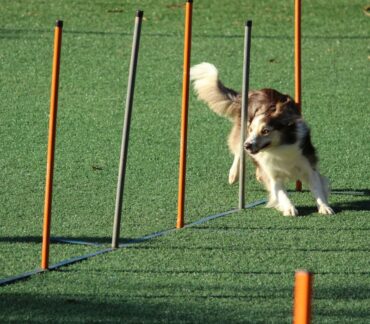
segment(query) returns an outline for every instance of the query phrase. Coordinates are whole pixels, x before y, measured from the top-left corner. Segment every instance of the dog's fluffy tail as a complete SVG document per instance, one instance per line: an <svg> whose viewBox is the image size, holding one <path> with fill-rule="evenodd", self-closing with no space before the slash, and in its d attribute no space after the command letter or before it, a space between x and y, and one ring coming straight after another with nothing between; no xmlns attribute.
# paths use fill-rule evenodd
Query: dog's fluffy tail
<svg viewBox="0 0 370 324"><path fill-rule="evenodd" d="M224 86L218 78L218 71L215 66L209 63L202 63L192 67L190 71L190 78L193 82L193 86L197 94L199 99L207 103L211 110L212 110L219 115L226 117L232 120L240 116L241 104L241 95L235 91Z"/></svg>

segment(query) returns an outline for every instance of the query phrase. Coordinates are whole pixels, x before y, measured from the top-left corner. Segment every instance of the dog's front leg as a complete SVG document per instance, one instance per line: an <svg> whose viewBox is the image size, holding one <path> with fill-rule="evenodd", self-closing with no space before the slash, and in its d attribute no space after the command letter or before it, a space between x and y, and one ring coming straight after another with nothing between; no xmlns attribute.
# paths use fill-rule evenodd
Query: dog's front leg
<svg viewBox="0 0 370 324"><path fill-rule="evenodd" d="M325 178L322 177L317 171L313 170L312 170L310 174L309 182L310 188L311 191L316 200L316 201L318 208L318 212L322 214L329 215L335 214L332 208L328 205L328 201L327 200L329 191L328 187L328 183Z"/></svg>
<svg viewBox="0 0 370 324"><path fill-rule="evenodd" d="M285 189L282 181L270 178L270 200L268 204L268 207L274 207L282 212L284 216L297 216L298 212L290 200L287 193Z"/></svg>
<svg viewBox="0 0 370 324"><path fill-rule="evenodd" d="M240 154L239 153L235 153L234 156L234 160L229 172L229 184L233 184L234 183L238 180L239 174L240 156Z"/></svg>

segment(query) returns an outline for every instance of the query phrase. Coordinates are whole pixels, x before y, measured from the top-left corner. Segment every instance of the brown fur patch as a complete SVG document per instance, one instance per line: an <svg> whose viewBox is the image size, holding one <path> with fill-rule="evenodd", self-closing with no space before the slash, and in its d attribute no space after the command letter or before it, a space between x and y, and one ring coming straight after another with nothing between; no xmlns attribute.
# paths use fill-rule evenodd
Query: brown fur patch
<svg viewBox="0 0 370 324"><path fill-rule="evenodd" d="M298 117L301 115L299 109L297 105L292 98L288 95L283 94L273 89L267 88L255 91L251 91L248 96L249 103L248 104L248 122L250 123L256 115L264 114L273 117L279 116L282 117L290 118L293 116Z"/></svg>

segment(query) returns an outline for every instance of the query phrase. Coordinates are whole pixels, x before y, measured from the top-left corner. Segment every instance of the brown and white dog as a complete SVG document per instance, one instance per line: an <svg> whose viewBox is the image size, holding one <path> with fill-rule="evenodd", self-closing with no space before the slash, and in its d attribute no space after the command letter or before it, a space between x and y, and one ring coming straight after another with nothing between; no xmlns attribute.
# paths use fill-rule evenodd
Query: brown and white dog
<svg viewBox="0 0 370 324"><path fill-rule="evenodd" d="M256 91L250 91L248 95L248 118L244 146L256 166L256 178L264 184L270 195L267 207L273 207L279 210L286 216L295 216L299 213L290 200L284 185L285 181L299 179L308 184L317 204L319 213L324 214L335 214L328 204L329 187L327 179L320 174L317 169L317 157L310 138L310 131L307 125L303 120L298 108L292 98L272 89L263 89ZM216 67L208 63L202 63L191 68L190 76L199 99L205 102L214 112L231 120L233 124L228 140L229 149L235 157L229 172L229 183L231 184L237 181L239 172L240 150L241 94L224 86L219 79Z"/></svg>

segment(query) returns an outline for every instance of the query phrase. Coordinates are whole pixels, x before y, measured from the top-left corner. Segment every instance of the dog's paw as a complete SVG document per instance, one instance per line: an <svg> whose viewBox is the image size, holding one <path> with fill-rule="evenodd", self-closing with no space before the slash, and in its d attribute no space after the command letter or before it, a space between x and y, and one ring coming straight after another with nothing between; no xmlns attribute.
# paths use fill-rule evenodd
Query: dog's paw
<svg viewBox="0 0 370 324"><path fill-rule="evenodd" d="M268 208L276 208L278 206L278 202L275 200L270 198L270 199L267 203L265 207Z"/></svg>
<svg viewBox="0 0 370 324"><path fill-rule="evenodd" d="M233 184L238 181L238 173L236 172L232 172L232 170L230 170L228 181L230 185Z"/></svg>
<svg viewBox="0 0 370 324"><path fill-rule="evenodd" d="M327 215L331 215L335 214L335 213L332 208L326 205L320 205L318 209L318 211L320 214Z"/></svg>
<svg viewBox="0 0 370 324"><path fill-rule="evenodd" d="M282 210L284 216L298 216L298 211L294 206L290 206L285 208Z"/></svg>

